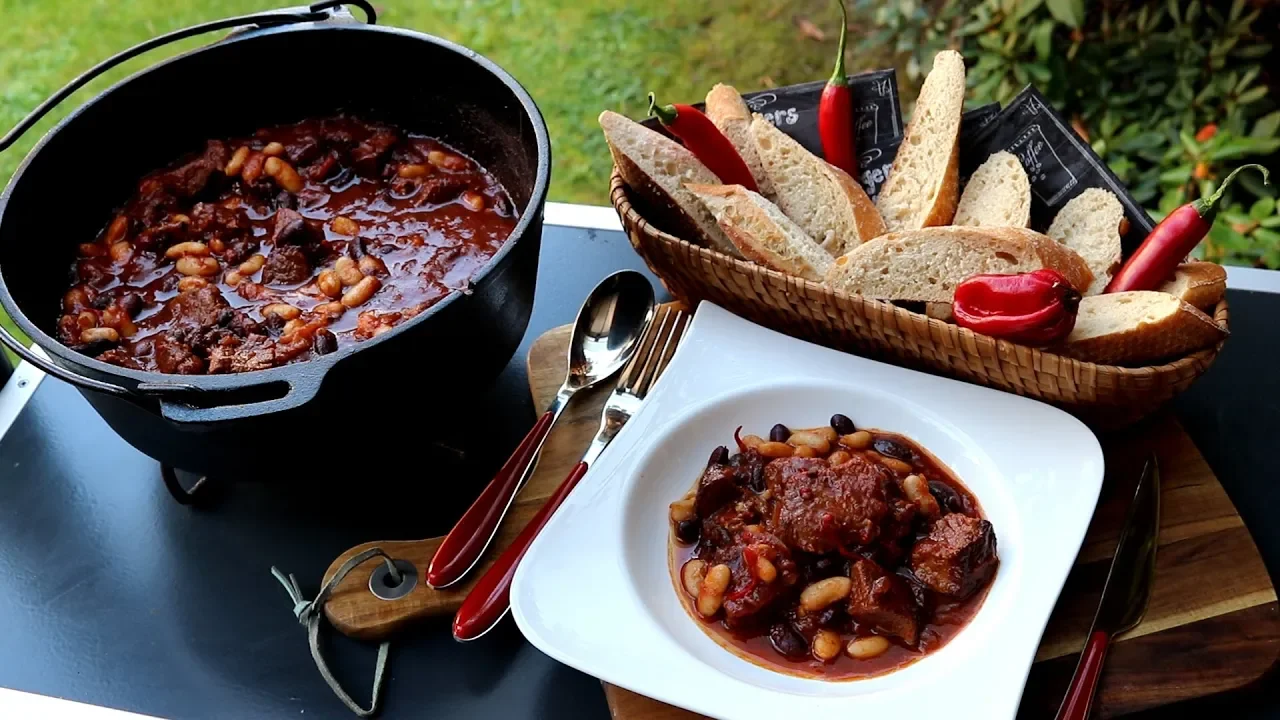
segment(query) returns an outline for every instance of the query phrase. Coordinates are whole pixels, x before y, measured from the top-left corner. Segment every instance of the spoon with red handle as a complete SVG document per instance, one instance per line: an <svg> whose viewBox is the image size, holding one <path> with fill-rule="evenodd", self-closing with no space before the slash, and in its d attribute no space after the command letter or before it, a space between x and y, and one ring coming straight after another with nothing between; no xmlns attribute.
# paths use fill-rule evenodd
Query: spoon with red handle
<svg viewBox="0 0 1280 720"><path fill-rule="evenodd" d="M505 464L442 541L427 569L426 583L433 588L445 588L461 580L478 562L492 541L513 500L530 475L538 454L556 421L575 394L616 374L630 359L644 330L652 321L655 301L652 286L641 273L628 270L609 275L591 292L577 316L570 344L566 378L546 412L541 416Z"/></svg>

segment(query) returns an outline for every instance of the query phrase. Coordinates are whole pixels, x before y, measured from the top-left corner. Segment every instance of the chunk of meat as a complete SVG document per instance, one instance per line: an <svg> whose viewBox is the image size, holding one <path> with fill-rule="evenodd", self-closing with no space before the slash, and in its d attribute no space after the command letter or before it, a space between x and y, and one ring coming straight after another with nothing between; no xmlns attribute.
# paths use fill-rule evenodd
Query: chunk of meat
<svg viewBox="0 0 1280 720"><path fill-rule="evenodd" d="M137 370L143 370L142 365L135 358L122 348L117 347L108 350L97 357L98 360L130 369Z"/></svg>
<svg viewBox="0 0 1280 720"><path fill-rule="evenodd" d="M212 176L224 169L230 157L230 152L225 143L219 140L209 140L202 154L182 165L155 177L161 185L175 195L188 198L196 195L204 189Z"/></svg>
<svg viewBox="0 0 1280 720"><path fill-rule="evenodd" d="M867 545L879 538L882 524L889 512L884 489L890 477L888 470L860 455L856 455L848 462L834 468L823 458L788 458L773 460L765 468L765 482L775 502L770 525L771 530L789 545L807 552L821 553Z"/></svg>
<svg viewBox="0 0 1280 720"><path fill-rule="evenodd" d="M267 258L262 271L262 282L267 284L288 285L295 285L304 281L311 277L312 270L305 252L300 248L288 245L276 247Z"/></svg>
<svg viewBox="0 0 1280 720"><path fill-rule="evenodd" d="M242 340L232 337L226 338L213 348L210 354L208 367L211 374L230 372L245 372L268 369L275 366L275 342L269 337L262 335L249 335Z"/></svg>
<svg viewBox="0 0 1280 720"><path fill-rule="evenodd" d="M929 588L941 594L956 598L966 598L989 580L996 570L998 563L995 534L990 522L958 513L951 513L936 521L927 536L916 543L911 555L911 566L916 577Z"/></svg>
<svg viewBox="0 0 1280 720"><path fill-rule="evenodd" d="M290 208L282 207L275 213L271 237L271 241L278 246L286 244L295 245L304 245L314 241L319 236L315 230L299 212Z"/></svg>
<svg viewBox="0 0 1280 720"><path fill-rule="evenodd" d="M398 134L390 129L382 128L376 131L368 138L358 144L351 150L350 158L357 171L365 175L376 175L381 160L399 140Z"/></svg>
<svg viewBox="0 0 1280 720"><path fill-rule="evenodd" d="M225 311L231 308L216 285L206 285L194 290L180 293L166 303L165 310L172 318L174 329L201 331L219 325Z"/></svg>
<svg viewBox="0 0 1280 720"><path fill-rule="evenodd" d="M154 348L156 365L162 373L183 374L200 374L204 368L204 362L199 356L195 354L192 347L169 333L165 333L155 339Z"/></svg>
<svg viewBox="0 0 1280 720"><path fill-rule="evenodd" d="M723 605L726 625L731 628L743 628L758 624L763 613L782 597L788 596L797 579L796 566L787 547L777 537L765 532L743 529L736 536L732 545L718 549L712 557L710 565L725 563L730 568L731 578ZM758 560L763 557L774 569L774 576L767 581L759 575Z"/></svg>
<svg viewBox="0 0 1280 720"><path fill-rule="evenodd" d="M850 574L852 585L847 613L857 622L881 633L897 637L909 646L915 647L919 639L920 621L920 611L911 588L906 580L896 575L889 574L872 561L860 558L853 565Z"/></svg>
<svg viewBox="0 0 1280 720"><path fill-rule="evenodd" d="M422 179L422 201L426 203L440 204L455 200L462 192L468 188L469 184L465 178L451 175L436 174Z"/></svg>

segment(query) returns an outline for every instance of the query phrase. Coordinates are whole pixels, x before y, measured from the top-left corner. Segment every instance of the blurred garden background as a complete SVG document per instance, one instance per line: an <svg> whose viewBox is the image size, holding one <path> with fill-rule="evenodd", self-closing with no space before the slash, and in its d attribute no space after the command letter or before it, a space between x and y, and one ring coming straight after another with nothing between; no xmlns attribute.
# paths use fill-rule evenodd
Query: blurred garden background
<svg viewBox="0 0 1280 720"><path fill-rule="evenodd" d="M1280 125L1274 45L1280 24L1280 4L1266 0L1207 2L1091 0L901 0L886 2L849 0L851 39L847 56L851 71L897 66L906 114L934 52L946 46L961 49L969 63L970 104L1007 100L1029 82L1050 96L1154 216L1212 191L1226 170L1248 160L1278 168ZM381 0L379 22L421 30L468 45L507 68L530 90L549 122L554 152L552 200L606 204L610 159L594 118L605 108L641 117L650 89L668 101L698 101L715 82L730 83L745 91L824 78L830 73L840 20L833 0L718 0L704 3L679 0ZM0 0L5 22L0 28L0 126L7 129L63 84L104 57L153 36L202 21L286 5L283 0ZM1275 190L1246 173L1199 253L1217 261L1280 269L1280 221ZM0 179L6 180L36 139L65 113L115 81L170 54L210 40L198 39L142 57L88 86L0 158ZM272 73L308 72L305 63L272 68ZM311 58L319 67L342 57ZM249 79L227 78L228 91Z"/></svg>

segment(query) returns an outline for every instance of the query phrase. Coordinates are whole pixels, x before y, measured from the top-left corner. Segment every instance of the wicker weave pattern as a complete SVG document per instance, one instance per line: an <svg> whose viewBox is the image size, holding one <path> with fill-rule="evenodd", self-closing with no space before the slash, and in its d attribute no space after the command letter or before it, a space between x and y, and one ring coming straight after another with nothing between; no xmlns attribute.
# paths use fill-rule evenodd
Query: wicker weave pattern
<svg viewBox="0 0 1280 720"><path fill-rule="evenodd" d="M611 200L634 248L673 296L691 305L706 299L748 319L791 336L862 355L1039 399L1059 406L1098 427L1115 427L1129 424L1149 414L1183 390L1208 369L1223 343L1161 366L1129 368L1092 364L999 340L877 300L839 294L821 285L714 252L670 235L649 224L631 204L627 187L615 168L611 181ZM1228 307L1225 299L1215 308L1214 319L1224 330L1228 325Z"/></svg>

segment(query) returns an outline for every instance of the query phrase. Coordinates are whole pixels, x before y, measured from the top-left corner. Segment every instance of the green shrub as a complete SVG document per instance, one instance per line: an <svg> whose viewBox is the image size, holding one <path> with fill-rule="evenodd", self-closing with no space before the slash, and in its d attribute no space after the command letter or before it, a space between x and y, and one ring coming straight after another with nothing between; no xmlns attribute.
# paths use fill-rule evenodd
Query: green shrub
<svg viewBox="0 0 1280 720"><path fill-rule="evenodd" d="M1119 3L1066 0L901 1L887 4L857 0L858 9L875 25L860 41L865 48L894 47L905 85L918 85L931 65L933 53L945 47L958 47L970 62L969 98L972 103L1009 100L1026 84L1035 84L1068 118L1157 220L1180 204L1212 193L1219 179L1241 162L1266 162L1280 150L1280 112L1260 76L1273 48L1259 33L1261 11L1236 0L1228 7L1173 0ZM1208 240L1197 250L1202 257L1220 262L1280 268L1280 223L1274 187L1265 187L1257 175L1245 173L1230 193Z"/></svg>

